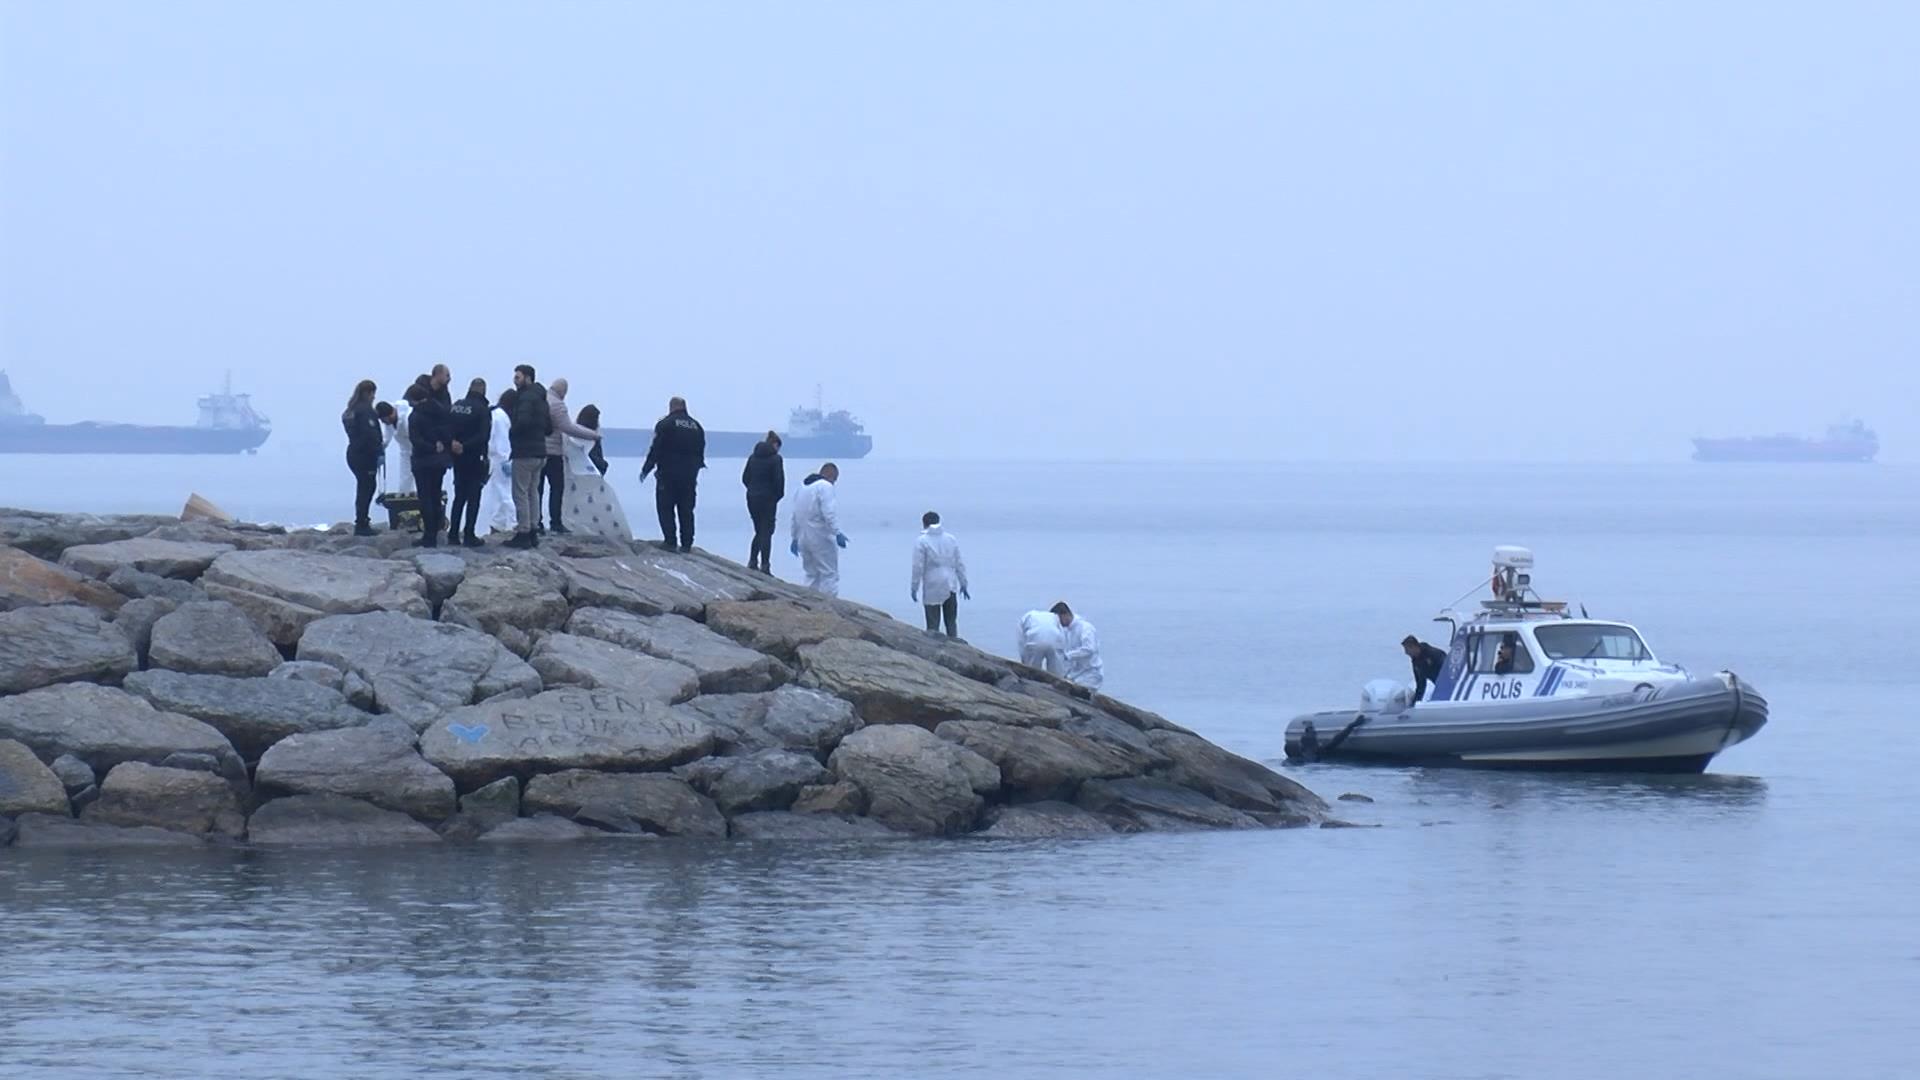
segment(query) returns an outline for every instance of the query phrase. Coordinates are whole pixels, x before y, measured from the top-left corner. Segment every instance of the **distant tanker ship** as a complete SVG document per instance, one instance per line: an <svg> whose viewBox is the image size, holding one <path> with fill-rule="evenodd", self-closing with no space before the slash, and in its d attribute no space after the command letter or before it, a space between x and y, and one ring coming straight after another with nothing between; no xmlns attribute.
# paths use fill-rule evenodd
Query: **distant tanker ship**
<svg viewBox="0 0 1920 1080"><path fill-rule="evenodd" d="M865 457L873 449L873 441L859 422L846 410L827 411L817 404L813 407L796 407L791 412L786 429L781 432L783 456L792 459L856 459ZM653 433L652 428L629 428L607 427L602 430L602 450L608 456L644 458L651 445ZM708 458L745 458L750 456L754 445L765 438L765 431L744 432L707 429L706 450Z"/></svg>
<svg viewBox="0 0 1920 1080"><path fill-rule="evenodd" d="M1830 426L1824 438L1816 439L1787 435L1729 438L1694 438L1694 460L1705 462L1866 463L1875 459L1879 448L1877 435L1858 420L1848 424Z"/></svg>
<svg viewBox="0 0 1920 1080"><path fill-rule="evenodd" d="M200 398L198 423L192 426L141 425L90 421L68 424L49 424L38 414L28 413L20 399L14 394L5 372L0 370L0 453L25 454L224 454L256 451L271 434L271 422L251 407L249 394L232 394L230 380L223 391Z"/></svg>

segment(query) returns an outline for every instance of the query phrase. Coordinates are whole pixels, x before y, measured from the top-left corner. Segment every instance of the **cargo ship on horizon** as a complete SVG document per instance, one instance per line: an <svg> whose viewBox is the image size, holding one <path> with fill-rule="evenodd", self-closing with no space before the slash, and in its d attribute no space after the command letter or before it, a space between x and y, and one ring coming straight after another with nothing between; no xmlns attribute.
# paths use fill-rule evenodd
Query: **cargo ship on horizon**
<svg viewBox="0 0 1920 1080"><path fill-rule="evenodd" d="M860 459L872 452L873 441L862 425L846 410L826 411L822 405L792 408L785 430L781 431L783 456L796 459ZM645 458L654 436L651 428L607 427L602 430L602 451L609 457ZM749 458L755 445L766 437L766 431L730 431L706 429L706 453L709 458Z"/></svg>
<svg viewBox="0 0 1920 1080"><path fill-rule="evenodd" d="M13 391L5 371L0 371L0 454L206 454L255 453L272 432L271 421L251 408L250 395L232 393L230 377L222 391L199 398L199 422L193 425L144 425L90 421L66 424L48 424L42 416L27 412L22 401Z"/></svg>
<svg viewBox="0 0 1920 1080"><path fill-rule="evenodd" d="M1879 447L1877 435L1859 420L1830 426L1823 438L1815 439L1789 435L1724 438L1694 438L1694 460L1704 462L1831 463L1869 463L1876 457Z"/></svg>

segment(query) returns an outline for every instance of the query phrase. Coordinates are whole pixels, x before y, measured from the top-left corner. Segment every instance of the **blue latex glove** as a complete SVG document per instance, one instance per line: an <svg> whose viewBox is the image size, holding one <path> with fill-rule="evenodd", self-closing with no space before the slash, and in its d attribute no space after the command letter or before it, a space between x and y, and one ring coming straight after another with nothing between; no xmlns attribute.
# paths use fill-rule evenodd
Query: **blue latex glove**
<svg viewBox="0 0 1920 1080"><path fill-rule="evenodd" d="M910 598L916 602L919 600L919 591L917 587L910 589Z"/></svg>
<svg viewBox="0 0 1920 1080"><path fill-rule="evenodd" d="M962 598L970 601L971 599L970 593L967 589L963 587L960 594Z"/></svg>
<svg viewBox="0 0 1920 1080"><path fill-rule="evenodd" d="M844 549L848 546L848 538L842 533L836 533L835 540L836 544L839 548Z"/></svg>
<svg viewBox="0 0 1920 1080"><path fill-rule="evenodd" d="M790 554L797 557L800 553L800 547L797 540L790 542Z"/></svg>

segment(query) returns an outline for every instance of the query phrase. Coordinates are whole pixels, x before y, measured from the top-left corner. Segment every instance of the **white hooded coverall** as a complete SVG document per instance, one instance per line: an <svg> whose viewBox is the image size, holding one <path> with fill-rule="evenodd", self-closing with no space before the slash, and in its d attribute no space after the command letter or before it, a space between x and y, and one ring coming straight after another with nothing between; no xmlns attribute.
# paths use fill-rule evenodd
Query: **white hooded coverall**
<svg viewBox="0 0 1920 1080"><path fill-rule="evenodd" d="M1064 676L1065 668L1064 648L1065 644L1065 633L1056 614L1047 610L1033 610L1021 618L1018 646L1020 661L1028 666Z"/></svg>
<svg viewBox="0 0 1920 1080"><path fill-rule="evenodd" d="M512 485L508 470L510 458L510 422L504 410L494 408L491 413L488 449L489 477L481 493L479 523L480 527L488 531L511 532L515 530L516 520L512 497Z"/></svg>
<svg viewBox="0 0 1920 1080"><path fill-rule="evenodd" d="M1099 689L1104 681L1104 674L1096 630L1090 621L1076 614L1071 625L1064 627L1064 656L1066 667L1064 674L1068 680L1091 689Z"/></svg>
<svg viewBox="0 0 1920 1080"><path fill-rule="evenodd" d="M912 589L925 607L939 607L958 592L966 591L968 585L965 567L957 538L945 533L939 523L924 529L916 542L912 570Z"/></svg>
<svg viewBox="0 0 1920 1080"><path fill-rule="evenodd" d="M387 446L385 455L386 491L391 494L407 495L416 494L416 484L411 465L411 445L409 431L410 406L403 401L393 402L397 420L391 431L391 439Z"/></svg>
<svg viewBox="0 0 1920 1080"><path fill-rule="evenodd" d="M838 596L839 582L837 536L839 532L834 484L822 477L814 477L804 484L795 497L790 518L790 544L797 544L807 587L829 596Z"/></svg>

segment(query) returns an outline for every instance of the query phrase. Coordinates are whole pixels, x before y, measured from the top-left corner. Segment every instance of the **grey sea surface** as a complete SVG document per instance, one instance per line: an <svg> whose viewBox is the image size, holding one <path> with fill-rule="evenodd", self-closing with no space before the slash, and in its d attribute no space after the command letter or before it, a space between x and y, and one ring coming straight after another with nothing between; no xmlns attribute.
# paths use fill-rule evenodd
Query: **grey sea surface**
<svg viewBox="0 0 1920 1080"><path fill-rule="evenodd" d="M962 634L1005 653L1019 613L1064 598L1100 628L1111 689L1248 756L1277 763L1287 718L1356 701L1365 679L1407 672L1396 642L1483 579L1495 543L1533 546L1540 590L1637 625L1664 660L1740 673L1771 699L1772 724L1699 777L1559 776L1313 766L1288 771L1323 795L1366 794L1336 811L1366 829L1143 836L1073 843L955 841L823 846L612 841L557 849L43 854L0 848L0 1075L12 1077L393 1076L1435 1077L1909 1077L1920 1073L1920 826L1911 795L1920 764L1914 624L1920 600L1920 471L1910 467L1599 467L974 464L875 460L846 463L844 594L914 619L907 562L921 511L937 508L963 543L976 600L961 607ZM352 485L338 454L269 447L254 459L12 458L0 502L46 509L173 511L196 489L240 516L309 524L344 517ZM703 482L699 544L738 559L749 538L734 462L716 462ZM635 525L651 536L652 492L619 460L614 474ZM796 577L781 534L774 570Z"/></svg>

